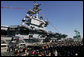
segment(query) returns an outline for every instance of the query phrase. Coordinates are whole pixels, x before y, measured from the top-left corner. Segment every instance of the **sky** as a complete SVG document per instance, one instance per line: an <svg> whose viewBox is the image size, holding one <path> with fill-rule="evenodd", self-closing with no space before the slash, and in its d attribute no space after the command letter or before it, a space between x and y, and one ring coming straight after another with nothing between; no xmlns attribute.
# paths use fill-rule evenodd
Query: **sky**
<svg viewBox="0 0 84 57"><path fill-rule="evenodd" d="M40 15L42 15L46 18L43 19L49 18L48 19L50 23L46 29L53 32L58 32L63 34L67 34L69 38L70 37L76 36L75 35L75 34L74 30L77 29L80 33L80 34L83 38L83 1L37 1L37 3L41 3L40 9L41 7L42 11L38 14ZM1 1L1 7L12 7L10 8L1 8L1 26L4 25L9 25L7 26L14 25L18 25L22 23L21 21L26 15L28 10L33 8L34 1ZM52 23L56 28L56 31L50 24ZM16 7L22 8L24 9L15 9Z"/></svg>

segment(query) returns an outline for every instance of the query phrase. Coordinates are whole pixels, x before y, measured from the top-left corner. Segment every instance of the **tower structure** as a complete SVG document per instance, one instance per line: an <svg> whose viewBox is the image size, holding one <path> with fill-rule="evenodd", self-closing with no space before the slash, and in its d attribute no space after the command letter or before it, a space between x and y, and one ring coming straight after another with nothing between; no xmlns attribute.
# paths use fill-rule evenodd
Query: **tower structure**
<svg viewBox="0 0 84 57"><path fill-rule="evenodd" d="M44 21L43 19L43 15L42 17L41 15L39 19L39 12L42 10L39 8L41 4L34 3L34 8L29 10L26 15L24 19L22 21L24 26L25 24L29 27L33 27L31 28L35 29L39 30L37 29L45 30L45 26L46 28L48 24L48 21Z"/></svg>
<svg viewBox="0 0 84 57"><path fill-rule="evenodd" d="M75 36L78 42L80 39L80 32L76 30L73 31L76 33L76 36Z"/></svg>
<svg viewBox="0 0 84 57"><path fill-rule="evenodd" d="M21 28L22 26L28 29L29 31L29 35L31 35L35 38L42 38L40 36L44 35L42 34L47 34L48 30L47 32L46 28L48 24L48 21L45 21L43 17L44 16L39 16L39 14L41 10L39 7L41 6L41 4L35 3L34 2L34 6L33 9L28 10L27 14L26 15L22 20L22 25L18 27ZM23 29L22 28L22 30L23 30ZM33 32L32 33L32 31L33 31Z"/></svg>

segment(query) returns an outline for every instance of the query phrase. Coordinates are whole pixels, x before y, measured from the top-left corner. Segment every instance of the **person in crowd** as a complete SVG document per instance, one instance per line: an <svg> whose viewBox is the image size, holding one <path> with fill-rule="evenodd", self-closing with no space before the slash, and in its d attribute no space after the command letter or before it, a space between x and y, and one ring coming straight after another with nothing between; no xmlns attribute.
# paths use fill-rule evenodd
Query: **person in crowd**
<svg viewBox="0 0 84 57"><path fill-rule="evenodd" d="M54 55L57 56L58 56L58 53L56 49L55 50Z"/></svg>

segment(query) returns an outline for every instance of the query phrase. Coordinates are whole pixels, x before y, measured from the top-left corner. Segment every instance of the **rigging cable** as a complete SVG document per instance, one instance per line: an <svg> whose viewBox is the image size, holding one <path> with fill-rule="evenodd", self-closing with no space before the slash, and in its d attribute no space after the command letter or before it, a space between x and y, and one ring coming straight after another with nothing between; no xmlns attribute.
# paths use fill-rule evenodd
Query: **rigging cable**
<svg viewBox="0 0 84 57"><path fill-rule="evenodd" d="M47 20L50 24L55 30L55 31L59 33L59 32L56 28L49 20L45 15L44 13L43 15Z"/></svg>

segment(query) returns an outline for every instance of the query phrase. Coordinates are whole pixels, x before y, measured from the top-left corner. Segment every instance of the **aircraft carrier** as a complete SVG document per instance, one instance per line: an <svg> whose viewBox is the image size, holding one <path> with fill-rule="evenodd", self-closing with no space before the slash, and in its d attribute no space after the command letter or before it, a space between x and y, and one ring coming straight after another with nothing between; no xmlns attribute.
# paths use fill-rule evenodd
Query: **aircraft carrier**
<svg viewBox="0 0 84 57"><path fill-rule="evenodd" d="M34 8L28 11L26 15L22 20L22 24L20 25L5 26L1 26L1 56L79 56L83 55L83 40L80 40L79 34L76 38L77 38L76 40L72 39L68 39L67 36L68 35L57 33L58 32L54 33L49 31L45 28L49 25L49 21L46 19L45 21L44 18L45 17L41 16L39 18L39 14L42 9L39 8L41 4L35 3L34 4Z"/></svg>

